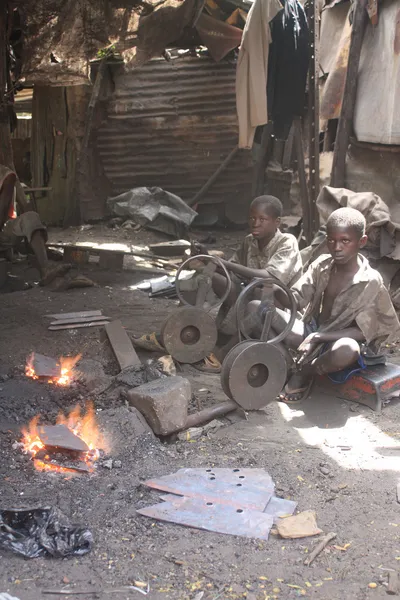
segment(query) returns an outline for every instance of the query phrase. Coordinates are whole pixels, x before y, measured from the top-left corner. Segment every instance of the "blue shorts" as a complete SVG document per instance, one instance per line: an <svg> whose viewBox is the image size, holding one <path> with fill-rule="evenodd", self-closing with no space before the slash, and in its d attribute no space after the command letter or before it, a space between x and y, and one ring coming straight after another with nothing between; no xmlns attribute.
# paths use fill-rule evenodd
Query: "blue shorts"
<svg viewBox="0 0 400 600"><path fill-rule="evenodd" d="M368 368L362 355L360 354L357 362L343 370L328 374L326 375L333 383L338 384L342 384L348 381L352 375ZM305 325L305 331L306 335L311 333L317 331L317 324L314 318L309 324ZM320 355L326 352L330 347L332 343L326 343L321 346L319 354Z"/></svg>

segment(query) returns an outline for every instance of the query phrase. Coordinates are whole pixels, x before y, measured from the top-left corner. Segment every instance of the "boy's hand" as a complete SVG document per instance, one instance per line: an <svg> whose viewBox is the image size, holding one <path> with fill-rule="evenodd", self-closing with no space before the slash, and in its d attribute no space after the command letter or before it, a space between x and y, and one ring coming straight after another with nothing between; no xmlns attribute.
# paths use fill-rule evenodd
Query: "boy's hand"
<svg viewBox="0 0 400 600"><path fill-rule="evenodd" d="M299 346L298 349L300 356L297 362L297 365L302 365L307 356L309 356L321 342L319 339L318 333L315 332L308 335L302 342Z"/></svg>

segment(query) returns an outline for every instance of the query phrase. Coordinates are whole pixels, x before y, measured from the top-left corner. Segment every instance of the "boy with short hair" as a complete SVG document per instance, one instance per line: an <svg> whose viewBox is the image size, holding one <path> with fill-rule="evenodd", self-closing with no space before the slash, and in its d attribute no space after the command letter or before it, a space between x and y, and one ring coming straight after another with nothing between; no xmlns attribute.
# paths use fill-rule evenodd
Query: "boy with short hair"
<svg viewBox="0 0 400 600"><path fill-rule="evenodd" d="M314 376L326 374L335 382L342 383L354 372L366 367L359 345L364 342L371 351L378 352L383 345L400 339L400 324L386 288L379 272L371 268L367 259L358 252L365 246L367 239L365 232L365 217L358 211L351 208L340 208L332 213L327 222L327 243L330 255L323 255L311 264L308 270L292 288L299 310L306 309L302 321L296 321L284 344L299 351L300 357L297 363L298 370L290 379L280 399L286 402L298 402L308 395ZM272 321L272 328L275 333L282 331L288 319L287 313L277 308ZM275 297L281 305L288 307L288 298L279 290L275 290ZM262 314L262 304L257 310Z"/></svg>

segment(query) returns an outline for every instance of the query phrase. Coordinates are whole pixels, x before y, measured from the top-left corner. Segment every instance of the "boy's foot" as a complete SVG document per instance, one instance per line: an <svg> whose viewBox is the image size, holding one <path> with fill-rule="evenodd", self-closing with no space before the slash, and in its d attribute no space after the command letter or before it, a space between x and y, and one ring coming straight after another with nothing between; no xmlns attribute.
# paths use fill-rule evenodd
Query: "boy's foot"
<svg viewBox="0 0 400 600"><path fill-rule="evenodd" d="M283 392L277 397L277 401L283 402L287 404L297 404L301 402L306 399L309 395L314 381L313 377L305 380L303 376L297 374L292 376L289 381L286 385Z"/></svg>
<svg viewBox="0 0 400 600"><path fill-rule="evenodd" d="M63 263L54 267L50 267L44 270L42 277L39 283L42 286L46 286L53 282L57 277L63 277L72 267L72 265L68 263Z"/></svg>
<svg viewBox="0 0 400 600"><path fill-rule="evenodd" d="M165 349L160 342L155 331L149 334L145 334L138 338L133 337L131 339L134 346L148 351L157 352L165 352Z"/></svg>
<svg viewBox="0 0 400 600"><path fill-rule="evenodd" d="M198 370L207 373L217 373L217 374L221 372L221 363L213 353L211 353L202 360L191 365Z"/></svg>

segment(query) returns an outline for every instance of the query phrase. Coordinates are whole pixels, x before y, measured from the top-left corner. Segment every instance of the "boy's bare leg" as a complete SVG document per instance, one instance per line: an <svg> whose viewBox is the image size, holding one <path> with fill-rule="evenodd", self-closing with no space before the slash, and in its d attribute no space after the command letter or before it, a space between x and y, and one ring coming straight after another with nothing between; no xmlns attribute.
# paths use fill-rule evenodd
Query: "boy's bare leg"
<svg viewBox="0 0 400 600"><path fill-rule="evenodd" d="M357 362L360 355L360 348L358 342L351 338L342 338L331 344L328 350L313 360L308 364L304 364L299 372L294 374L288 382L285 388L285 393L281 394L281 399L294 402L301 400L304 393L309 387L315 375L323 375L343 370Z"/></svg>
<svg viewBox="0 0 400 600"><path fill-rule="evenodd" d="M53 281L57 277L61 277L71 269L71 264L66 263L60 264L51 269L46 249L45 239L41 230L37 230L31 235L30 245L35 255L38 265L41 277L41 285L47 285Z"/></svg>

